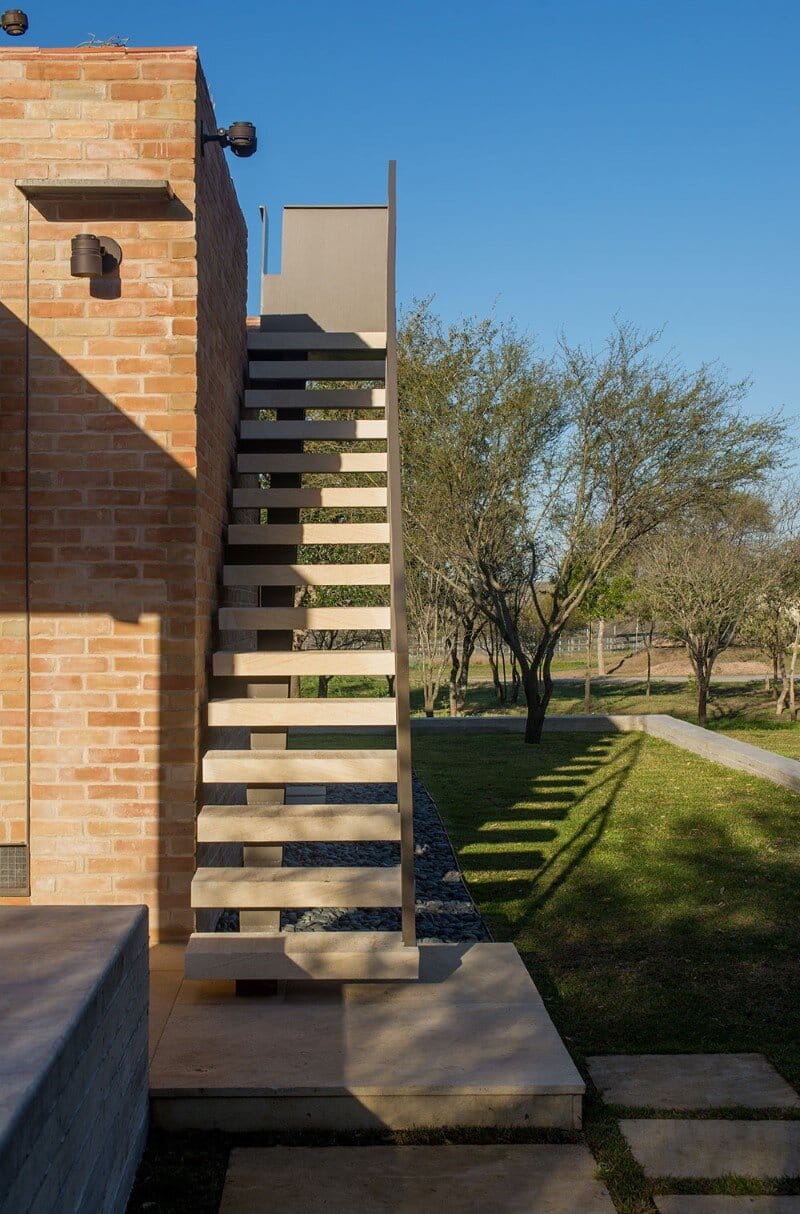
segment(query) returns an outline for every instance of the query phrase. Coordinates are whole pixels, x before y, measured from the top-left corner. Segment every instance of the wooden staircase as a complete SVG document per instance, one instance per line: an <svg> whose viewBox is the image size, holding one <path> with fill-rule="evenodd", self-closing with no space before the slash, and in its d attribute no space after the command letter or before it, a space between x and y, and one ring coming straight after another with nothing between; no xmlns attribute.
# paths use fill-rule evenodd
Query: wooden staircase
<svg viewBox="0 0 800 1214"><path fill-rule="evenodd" d="M385 331L352 332L285 328L286 318L264 315L261 329L248 332L249 384L245 397L223 579L229 595L217 613L223 647L213 655L213 685L208 710L208 727L249 739L250 746L208 750L202 762L205 784L245 790L244 803L204 805L196 822L199 846L243 845L242 867L198 867L192 886L192 905L199 910L239 910L239 932L194 932L186 954L187 977L209 979L413 979L419 975L414 920L412 802L394 335L392 214L387 229L389 264ZM399 863L390 867L286 867L282 861L285 843L390 843L398 845ZM401 931L282 931L280 912L295 908L370 908L399 907ZM288 728L388 726L395 734L386 749L287 749ZM328 675L394 676L393 696L312 698L292 694L301 678ZM389 648L320 649L295 647L297 634L312 630L382 631ZM326 804L319 791L334 784L396 784L394 803ZM373 587L380 605L348 604L350 588ZM320 588L336 588L337 606L307 604ZM225 636L247 637L248 646L224 647ZM326 515L323 521L306 519L309 511Z"/></svg>

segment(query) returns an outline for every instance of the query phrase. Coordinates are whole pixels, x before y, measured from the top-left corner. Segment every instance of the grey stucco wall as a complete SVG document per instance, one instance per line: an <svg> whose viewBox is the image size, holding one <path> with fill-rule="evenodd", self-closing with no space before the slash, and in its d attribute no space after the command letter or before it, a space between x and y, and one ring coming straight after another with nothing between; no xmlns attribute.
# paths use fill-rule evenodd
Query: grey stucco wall
<svg viewBox="0 0 800 1214"><path fill-rule="evenodd" d="M19 907L0 907L0 1182L0 1214L123 1214L144 1145L148 1118L147 1024L148 1002L148 945L147 912L145 907Z"/></svg>

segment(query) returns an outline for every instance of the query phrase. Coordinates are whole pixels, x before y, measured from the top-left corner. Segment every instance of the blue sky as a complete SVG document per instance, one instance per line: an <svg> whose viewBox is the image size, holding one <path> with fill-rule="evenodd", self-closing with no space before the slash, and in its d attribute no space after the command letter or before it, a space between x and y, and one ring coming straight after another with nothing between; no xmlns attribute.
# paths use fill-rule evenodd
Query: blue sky
<svg viewBox="0 0 800 1214"><path fill-rule="evenodd" d="M756 413L782 404L791 415L800 413L797 348L800 325L798 227L800 104L796 80L800 22L799 0L559 0L368 3L361 0L212 3L208 0L137 0L110 16L107 0L26 0L32 27L24 42L35 45L73 45L90 34L129 36L131 45L198 44L222 125L239 118L257 122L260 144L256 158L232 166L251 235L251 310L256 310L259 245L258 204L267 203L275 234L283 203L382 201L387 159L399 162L399 290L401 302L432 294L446 318L464 312L511 314L548 349L562 328L572 340L601 343L615 313L646 328L666 326L666 340L688 364L717 358L733 378L753 376L748 405Z"/></svg>

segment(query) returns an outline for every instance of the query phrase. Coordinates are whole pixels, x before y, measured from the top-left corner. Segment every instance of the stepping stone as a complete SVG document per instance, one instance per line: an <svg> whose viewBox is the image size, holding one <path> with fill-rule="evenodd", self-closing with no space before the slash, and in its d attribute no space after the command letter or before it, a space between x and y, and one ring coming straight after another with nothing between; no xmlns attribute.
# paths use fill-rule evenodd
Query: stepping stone
<svg viewBox="0 0 800 1214"><path fill-rule="evenodd" d="M619 1055L591 1057L587 1060L589 1072L603 1099L610 1103L634 1107L685 1110L719 1108L739 1106L754 1108L800 1108L800 1097L760 1053L729 1054Z"/></svg>
<svg viewBox="0 0 800 1214"><path fill-rule="evenodd" d="M697 1196L657 1196L654 1200L659 1214L800 1214L800 1196L727 1196L719 1195Z"/></svg>
<svg viewBox="0 0 800 1214"><path fill-rule="evenodd" d="M395 1214L399 1211L432 1211L440 1208L452 1214L552 1214L614 1214L614 1208L604 1184L595 1179L595 1163L587 1147L567 1145L445 1145L307 1148L239 1148L232 1151L219 1214L263 1214L267 1210L280 1210L282 1214L331 1214L335 1211L355 1210L362 1214Z"/></svg>
<svg viewBox="0 0 800 1214"><path fill-rule="evenodd" d="M634 1156L649 1177L715 1178L731 1175L747 1177L800 1177L800 1121L759 1121L638 1119L620 1121L620 1127L628 1142Z"/></svg>

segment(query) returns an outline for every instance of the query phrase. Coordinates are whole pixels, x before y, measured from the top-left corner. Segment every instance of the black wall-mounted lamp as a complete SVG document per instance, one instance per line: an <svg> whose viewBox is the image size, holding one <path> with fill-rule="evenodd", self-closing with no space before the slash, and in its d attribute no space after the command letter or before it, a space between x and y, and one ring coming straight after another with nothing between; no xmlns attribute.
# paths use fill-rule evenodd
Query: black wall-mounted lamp
<svg viewBox="0 0 800 1214"><path fill-rule="evenodd" d="M23 35L28 30L29 24L27 15L21 10L7 10L0 15L0 25L7 34L14 37Z"/></svg>
<svg viewBox="0 0 800 1214"><path fill-rule="evenodd" d="M118 243L112 239L91 234L79 234L72 238L71 247L70 272L73 277L97 279L113 272L122 261L122 251Z"/></svg>
<svg viewBox="0 0 800 1214"><path fill-rule="evenodd" d="M201 122L201 150L204 154L206 143L218 143L222 148L229 147L236 157L247 158L255 154L257 147L257 140L256 127L251 122L234 122L227 129L220 128L214 133L207 132Z"/></svg>

